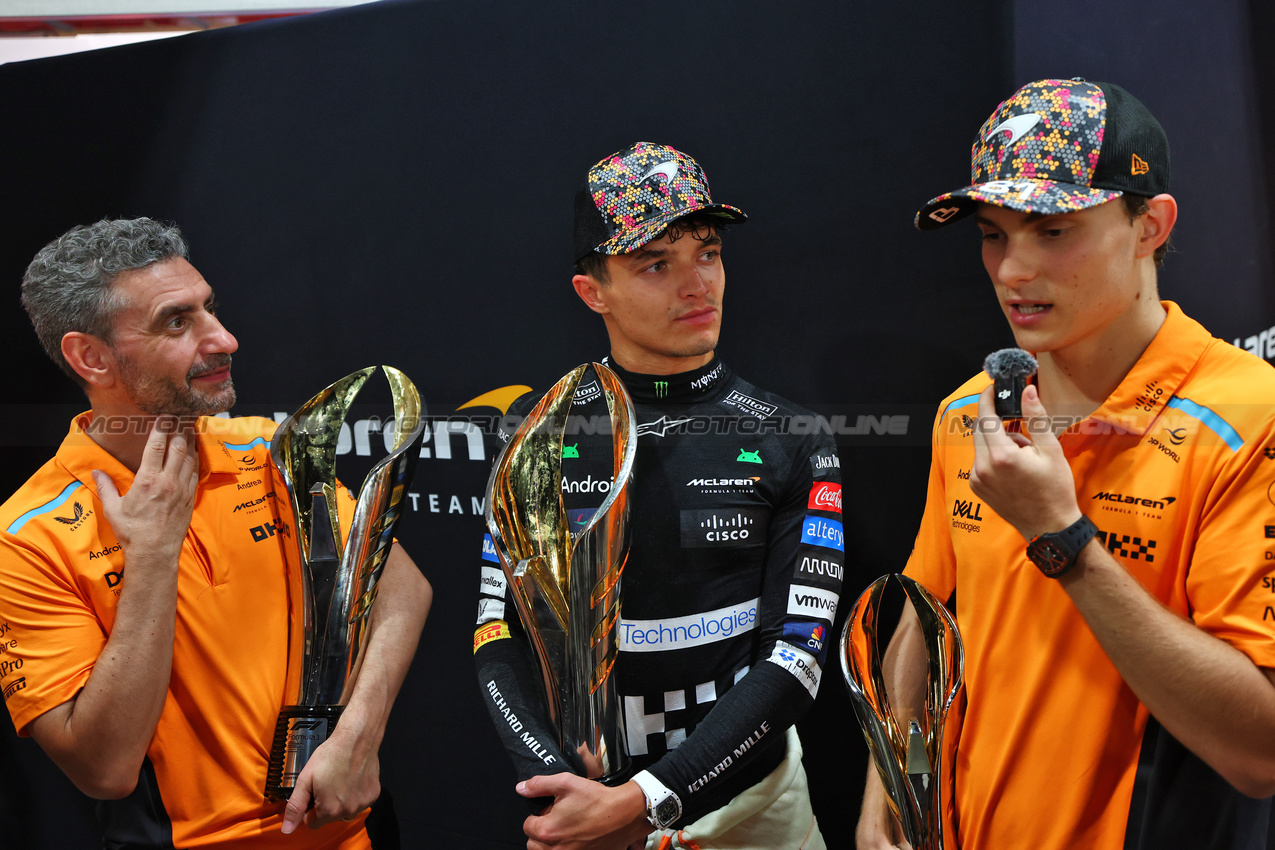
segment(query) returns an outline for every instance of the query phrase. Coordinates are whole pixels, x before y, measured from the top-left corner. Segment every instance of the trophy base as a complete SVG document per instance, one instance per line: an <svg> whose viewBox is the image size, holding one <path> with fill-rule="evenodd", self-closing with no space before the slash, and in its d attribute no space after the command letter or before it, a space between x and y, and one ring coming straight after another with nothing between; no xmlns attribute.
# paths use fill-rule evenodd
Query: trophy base
<svg viewBox="0 0 1275 850"><path fill-rule="evenodd" d="M327 740L338 721L344 707L339 705L321 706L288 706L282 709L277 720L266 781L265 796L271 801L286 802L294 790L297 778L316 749Z"/></svg>

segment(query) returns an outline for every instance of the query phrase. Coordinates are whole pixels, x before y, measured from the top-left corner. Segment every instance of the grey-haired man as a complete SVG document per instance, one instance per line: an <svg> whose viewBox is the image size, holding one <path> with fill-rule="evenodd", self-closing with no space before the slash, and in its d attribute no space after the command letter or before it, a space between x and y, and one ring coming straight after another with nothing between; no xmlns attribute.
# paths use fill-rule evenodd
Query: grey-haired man
<svg viewBox="0 0 1275 850"><path fill-rule="evenodd" d="M368 653L341 721L305 768L286 807L265 801L262 792L288 661L289 605L284 545L290 519L279 511L268 450L275 423L262 418L215 418L236 401L230 370L237 342L218 319L212 288L189 262L186 244L177 228L143 218L76 227L38 252L23 280L23 303L49 356L84 389L92 409L76 417L56 455L0 507L0 617L9 639L0 656L0 682L18 734L31 735L81 790L98 800L106 846L369 847L365 810L380 794L377 752L389 710L411 660L432 596L429 584L397 545L386 563L381 596L373 610ZM313 830L289 836L303 822Z"/></svg>

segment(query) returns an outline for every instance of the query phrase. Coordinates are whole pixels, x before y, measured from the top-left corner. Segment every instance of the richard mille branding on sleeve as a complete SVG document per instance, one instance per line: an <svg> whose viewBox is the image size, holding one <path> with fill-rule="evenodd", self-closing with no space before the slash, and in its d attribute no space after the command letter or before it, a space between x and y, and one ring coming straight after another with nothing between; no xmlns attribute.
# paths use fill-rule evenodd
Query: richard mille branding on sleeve
<svg viewBox="0 0 1275 850"><path fill-rule="evenodd" d="M524 730L524 724L511 709L496 685L495 680L490 680L486 686L496 711L508 725L523 745L527 747L534 755L547 765L555 763L557 759L547 748L528 732Z"/></svg>

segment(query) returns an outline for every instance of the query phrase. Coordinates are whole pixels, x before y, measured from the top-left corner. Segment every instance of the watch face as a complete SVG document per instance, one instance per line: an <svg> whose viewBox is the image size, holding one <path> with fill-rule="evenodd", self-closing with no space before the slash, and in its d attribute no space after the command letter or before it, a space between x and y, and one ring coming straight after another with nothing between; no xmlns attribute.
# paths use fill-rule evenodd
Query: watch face
<svg viewBox="0 0 1275 850"><path fill-rule="evenodd" d="M673 823L680 814L680 807L677 800L670 796L670 797L660 802L655 809L655 817L661 827L665 827Z"/></svg>
<svg viewBox="0 0 1275 850"><path fill-rule="evenodd" d="M1047 575L1053 575L1066 569L1071 563L1070 553L1064 550L1057 540L1049 539L1037 541L1028 554L1038 568Z"/></svg>

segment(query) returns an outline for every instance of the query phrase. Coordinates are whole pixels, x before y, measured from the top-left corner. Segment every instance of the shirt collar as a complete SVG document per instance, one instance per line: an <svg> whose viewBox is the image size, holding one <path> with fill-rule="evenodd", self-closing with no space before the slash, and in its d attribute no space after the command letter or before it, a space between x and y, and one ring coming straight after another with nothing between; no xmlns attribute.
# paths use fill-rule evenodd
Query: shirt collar
<svg viewBox="0 0 1275 850"><path fill-rule="evenodd" d="M1186 315L1175 302L1164 301L1167 316L1150 344L1118 386L1094 414L1093 418L1115 425L1128 432L1143 435L1160 415L1213 340L1212 335L1200 324Z"/></svg>
<svg viewBox="0 0 1275 850"><path fill-rule="evenodd" d="M716 356L706 365L696 370L670 375L648 375L626 371L607 356L602 362L618 375L635 401L663 403L691 403L701 400L729 377L730 371Z"/></svg>
<svg viewBox="0 0 1275 850"><path fill-rule="evenodd" d="M66 436L56 452L56 459L72 476L96 493L96 488L91 475L92 470L100 470L110 476L121 494L126 493L136 474L94 441L91 433L94 429L92 411L84 411L72 419ZM239 467L236 459L224 442L236 435L230 420L217 417L201 417L197 420L196 438L199 454L201 483L209 474L238 473Z"/></svg>

